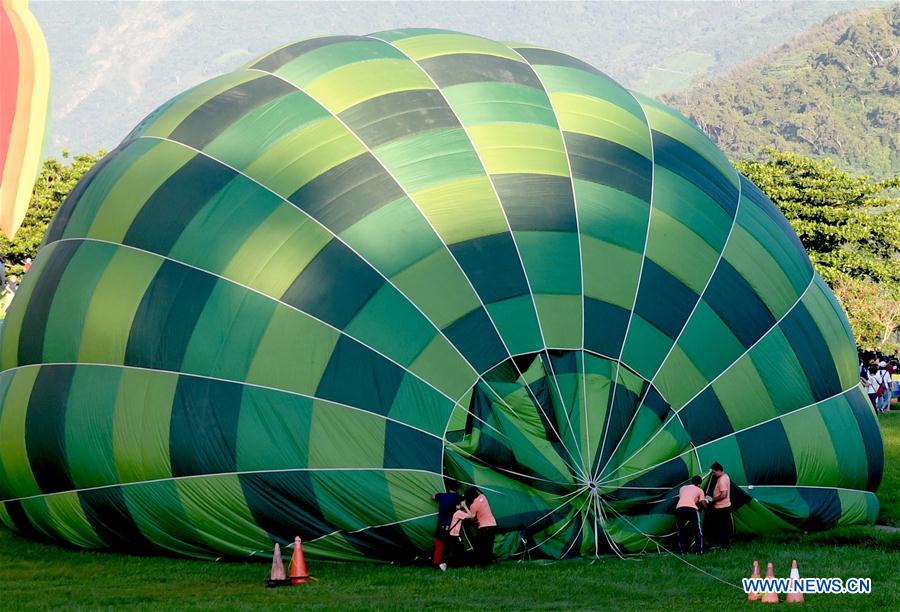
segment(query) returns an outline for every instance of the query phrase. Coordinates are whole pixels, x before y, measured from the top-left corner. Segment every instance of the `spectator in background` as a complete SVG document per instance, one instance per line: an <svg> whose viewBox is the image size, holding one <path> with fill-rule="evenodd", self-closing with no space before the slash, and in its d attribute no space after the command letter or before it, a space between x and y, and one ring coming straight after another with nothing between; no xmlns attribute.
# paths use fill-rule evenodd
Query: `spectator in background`
<svg viewBox="0 0 900 612"><path fill-rule="evenodd" d="M860 382L862 385L869 398L873 408L878 412L877 399L877 392L878 386L876 376L878 369L877 365L873 363L864 368L861 375Z"/></svg>
<svg viewBox="0 0 900 612"><path fill-rule="evenodd" d="M23 274L28 272L30 269L32 265L32 259L31 257L27 257L23 265Z"/></svg>
<svg viewBox="0 0 900 612"><path fill-rule="evenodd" d="M877 370L875 374L876 392L876 410L881 413L887 412L890 407L892 392L892 382L890 373L887 368L887 362L883 360L879 362Z"/></svg>

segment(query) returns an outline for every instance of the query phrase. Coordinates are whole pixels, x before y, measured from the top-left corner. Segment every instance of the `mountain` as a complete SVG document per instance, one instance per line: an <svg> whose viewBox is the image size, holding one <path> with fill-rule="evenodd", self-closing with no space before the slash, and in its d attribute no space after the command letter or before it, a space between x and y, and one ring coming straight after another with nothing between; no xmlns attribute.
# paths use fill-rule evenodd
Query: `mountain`
<svg viewBox="0 0 900 612"><path fill-rule="evenodd" d="M858 11L832 17L772 52L736 68L717 78L704 80L685 92L665 95L660 98L689 116L722 148L734 159L755 158L764 146L820 157L830 157L846 168L881 178L900 175L900 3L890 7Z"/></svg>
<svg viewBox="0 0 900 612"><path fill-rule="evenodd" d="M879 2L786 1L782 2L487 2L438 1L434 2L170 2L50 1L32 2L30 7L44 30L52 62L52 102L48 154L55 155L67 148L77 152L114 147L147 114L173 96L198 83L234 69L269 50L301 38L334 33L364 33L401 27L433 27L464 31L499 40L525 41L568 52L600 68L624 85L651 96L689 85L695 76L713 76L772 49L830 15L853 6L885 5Z"/></svg>

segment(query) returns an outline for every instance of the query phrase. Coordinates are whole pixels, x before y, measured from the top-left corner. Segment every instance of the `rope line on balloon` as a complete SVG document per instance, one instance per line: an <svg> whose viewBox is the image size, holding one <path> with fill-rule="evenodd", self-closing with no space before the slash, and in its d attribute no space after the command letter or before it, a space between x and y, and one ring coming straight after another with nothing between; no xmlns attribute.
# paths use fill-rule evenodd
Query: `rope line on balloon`
<svg viewBox="0 0 900 612"><path fill-rule="evenodd" d="M556 485L565 485L565 483L536 476L526 474L498 466L493 465L482 458L466 450L448 439L447 444L453 447L453 450L462 454L493 470L508 473L523 479L534 480L550 483Z"/></svg>
<svg viewBox="0 0 900 612"><path fill-rule="evenodd" d="M641 110L647 127L650 151L650 191L648 207L647 225L641 259L641 263L636 282L634 295L623 335L622 343L616 363L616 373L613 378L609 408L607 412L601 447L597 457L602 458L607 439L608 429L615 406L616 391L618 383L620 363L623 357L637 301L640 291L643 274L646 262L653 217L653 206L655 191L656 168L653 129L648 115L642 103L629 91L628 93ZM591 471L591 480L596 482L599 475L595 470Z"/></svg>
<svg viewBox="0 0 900 612"><path fill-rule="evenodd" d="M680 555L669 549L655 538L655 537L645 533L636 526L623 515L617 512L613 507L609 509L639 533L649 540L655 543L658 548L660 548L683 563L701 573L723 584L739 590L743 592L743 588L739 585L728 581L692 563Z"/></svg>
<svg viewBox="0 0 900 612"><path fill-rule="evenodd" d="M735 171L738 180L737 197L735 211L729 231L721 248L716 262L706 282L685 322L662 361L648 382L652 386L665 365L692 319L704 297L724 257L725 251L736 227L741 205L742 189L742 182L739 174ZM608 461L598 472L601 476L623 440L621 438L619 443L611 453ZM627 429L631 427L646 399L645 394L637 408Z"/></svg>
<svg viewBox="0 0 900 612"><path fill-rule="evenodd" d="M541 325L536 302L528 274L524 264L518 244L513 233L512 228L493 179L488 171L481 153L475 145L474 140L471 136L468 129L462 121L459 114L431 75L422 67L420 63L410 56L404 51L389 41L373 36L368 36L368 38L379 41L391 47L396 51L401 54L417 67L424 76L432 83L435 92L439 94L450 111L454 116L470 144L472 150L477 157L484 173L488 179L499 206L517 254L529 292L534 310L536 320L542 343L546 346L546 340ZM512 358L511 352L490 313L480 296L475 289L473 284L445 242L447 250L456 262L461 272L467 280L480 301L493 325L497 334L507 351L514 366L524 380L523 372L521 370ZM587 480L587 471L583 468L576 466L570 466L582 479ZM571 450L567 448L559 431L555 431L560 441L570 458L573 456ZM543 413L544 411L530 387L528 386L529 392L531 392L533 399ZM315 98L310 96L324 108L329 112L333 112ZM289 81L282 79L302 92L304 90ZM544 414L553 429L556 430L552 423L552 421L548 415ZM363 143L369 152L374 155L369 147ZM438 238L443 243L443 240L438 233ZM340 122L340 118L334 113L333 114ZM404 192L409 196L404 187ZM579 449L579 457L582 456ZM416 201L410 198L414 203ZM422 213L423 217L427 217ZM567 420L569 415L566 415Z"/></svg>
<svg viewBox="0 0 900 612"><path fill-rule="evenodd" d="M567 528L580 513L581 509L571 512L571 516L565 521L561 527L540 542L530 547L528 547L523 551L515 553L512 556L526 555L530 552L537 549L556 537L560 532ZM588 503L589 497L582 505L582 508Z"/></svg>
<svg viewBox="0 0 900 612"><path fill-rule="evenodd" d="M585 325L584 308L585 299L584 280L584 266L583 249L581 241L580 216L578 210L577 198L571 161L564 133L559 119L559 115L553 102L548 89L535 68L518 50L512 47L507 47L514 53L530 68L532 73L539 83L544 93L560 134L560 139L566 161L572 195L572 199L576 228L576 234L578 246L581 296L581 332L580 347L584 346ZM589 450L589 435L583 450L578 448L576 441L576 448L579 452L582 465L586 474L590 471L588 460L585 450ZM586 429L588 412L585 396L582 394ZM552 373L552 366L549 353L546 348L545 341L545 351ZM560 392L560 397L563 408L568 414L568 409L563 401ZM572 427L571 422L568 418L570 430ZM577 434L572 431L573 439ZM559 392L559 386L557 381L557 389Z"/></svg>
<svg viewBox="0 0 900 612"><path fill-rule="evenodd" d="M777 329L784 320L802 300L813 285L816 277L814 272L808 285L789 309L764 333L749 347L728 366L715 377L704 385L699 391L672 413L656 432L640 447L624 460L620 463L620 467L617 470L650 444L668 425L679 413L695 399L724 375L735 365L748 354L774 330Z"/></svg>
<svg viewBox="0 0 900 612"><path fill-rule="evenodd" d="M720 437L697 445L662 461L638 470L635 472L618 478L605 480L599 484L606 485L623 480L631 479L658 467L669 461L671 461L691 452L696 452L697 449L716 443L724 439L787 417L807 409L814 408L822 404L833 400L841 396L859 389L858 384L854 386L828 397L810 404L806 405L735 431L731 432ZM613 471L611 475L617 472Z"/></svg>
<svg viewBox="0 0 900 612"><path fill-rule="evenodd" d="M318 468L285 468L258 470L248 470L184 475L115 483L28 495L19 497L0 499L0 502L16 502L68 494L103 490L112 488L138 486L156 484L164 482L173 482L199 480L232 476L273 474L280 473L315 472L378 472L391 473L395 472L427 474L441 478L443 474L429 470L414 468L354 467L323 467ZM460 483L501 495L506 495L501 491L488 486L459 480Z"/></svg>

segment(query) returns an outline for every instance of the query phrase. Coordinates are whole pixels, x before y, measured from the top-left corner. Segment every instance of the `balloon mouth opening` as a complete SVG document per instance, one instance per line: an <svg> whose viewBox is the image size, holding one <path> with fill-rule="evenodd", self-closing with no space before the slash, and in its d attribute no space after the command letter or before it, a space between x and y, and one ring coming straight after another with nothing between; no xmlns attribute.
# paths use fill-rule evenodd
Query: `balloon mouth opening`
<svg viewBox="0 0 900 612"><path fill-rule="evenodd" d="M689 479L695 455L684 456L682 451L690 451L690 436L677 434L684 429L668 404L652 383L617 361L585 350L548 350L510 358L487 371L457 405L450 419L445 437L444 474L466 485L478 487L489 499L501 533L509 535L512 556L533 555L559 558L626 552L650 545L648 532L659 533L662 522L670 521L678 488Z"/></svg>

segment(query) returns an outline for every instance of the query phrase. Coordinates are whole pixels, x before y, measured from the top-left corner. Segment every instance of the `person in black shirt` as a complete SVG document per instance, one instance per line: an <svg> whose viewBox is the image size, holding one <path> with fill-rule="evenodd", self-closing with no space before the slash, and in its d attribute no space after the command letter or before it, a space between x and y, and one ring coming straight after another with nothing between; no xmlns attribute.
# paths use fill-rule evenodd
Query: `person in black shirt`
<svg viewBox="0 0 900 612"><path fill-rule="evenodd" d="M431 497L438 505L438 515L437 526L434 543L433 565L443 570L447 567L443 561L443 553L449 538L449 532L453 515L457 508L457 504L463 499L459 494L460 484L456 481L448 478L445 492L435 494Z"/></svg>

